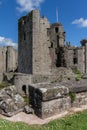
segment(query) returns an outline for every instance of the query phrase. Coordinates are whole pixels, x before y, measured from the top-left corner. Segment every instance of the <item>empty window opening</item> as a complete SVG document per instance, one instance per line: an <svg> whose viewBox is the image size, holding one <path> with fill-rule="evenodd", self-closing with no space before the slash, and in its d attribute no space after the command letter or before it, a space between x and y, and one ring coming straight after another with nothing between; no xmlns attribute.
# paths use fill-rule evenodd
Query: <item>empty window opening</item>
<svg viewBox="0 0 87 130"><path fill-rule="evenodd" d="M73 63L75 64L79 63L78 62L77 58L73 58Z"/></svg>
<svg viewBox="0 0 87 130"><path fill-rule="evenodd" d="M53 48L53 42L51 42L51 48Z"/></svg>
<svg viewBox="0 0 87 130"><path fill-rule="evenodd" d="M58 33L58 27L56 27L55 30L56 33Z"/></svg>
<svg viewBox="0 0 87 130"><path fill-rule="evenodd" d="M26 85L23 85L22 88L22 90L26 96Z"/></svg>

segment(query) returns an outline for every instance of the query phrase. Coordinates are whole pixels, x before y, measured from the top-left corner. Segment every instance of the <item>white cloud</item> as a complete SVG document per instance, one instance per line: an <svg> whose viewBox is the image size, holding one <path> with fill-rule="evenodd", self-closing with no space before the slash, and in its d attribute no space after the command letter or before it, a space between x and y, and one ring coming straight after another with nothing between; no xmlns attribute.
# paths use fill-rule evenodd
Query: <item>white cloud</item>
<svg viewBox="0 0 87 130"><path fill-rule="evenodd" d="M40 4L45 0L16 0L19 6L18 8L17 6L17 10L20 12L26 12L31 11L31 10L40 8Z"/></svg>
<svg viewBox="0 0 87 130"><path fill-rule="evenodd" d="M75 19L72 23L72 24L76 24L80 27L87 27L87 19L81 18L79 19Z"/></svg>
<svg viewBox="0 0 87 130"><path fill-rule="evenodd" d="M17 48L17 43L15 43L11 40L13 39L7 38L0 36L0 46L14 46L12 47Z"/></svg>

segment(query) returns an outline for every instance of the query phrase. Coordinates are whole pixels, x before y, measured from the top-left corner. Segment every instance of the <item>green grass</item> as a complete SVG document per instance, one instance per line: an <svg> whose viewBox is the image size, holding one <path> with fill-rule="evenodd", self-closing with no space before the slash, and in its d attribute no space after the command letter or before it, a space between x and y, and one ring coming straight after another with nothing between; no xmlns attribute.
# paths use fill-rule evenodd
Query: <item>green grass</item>
<svg viewBox="0 0 87 130"><path fill-rule="evenodd" d="M28 125L21 122L17 123L13 123L2 119L0 119L0 130L87 130L87 109L86 111L77 113L73 115L67 116L66 117L59 120L56 120L52 121L49 123L45 125L39 126L41 125Z"/></svg>
<svg viewBox="0 0 87 130"><path fill-rule="evenodd" d="M73 103L74 102L76 98L76 94L72 92L70 92L69 95L71 99L71 103Z"/></svg>

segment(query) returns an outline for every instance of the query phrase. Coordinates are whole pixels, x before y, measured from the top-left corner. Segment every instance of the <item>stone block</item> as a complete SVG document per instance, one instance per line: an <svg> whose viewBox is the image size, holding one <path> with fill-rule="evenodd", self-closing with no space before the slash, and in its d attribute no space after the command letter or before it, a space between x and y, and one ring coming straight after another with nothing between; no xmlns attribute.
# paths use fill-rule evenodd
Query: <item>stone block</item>
<svg viewBox="0 0 87 130"><path fill-rule="evenodd" d="M52 83L54 84L50 83L40 83L36 84L33 84L29 86L30 88L30 94L32 92L33 93L34 92L37 99L38 97L38 100L45 101L52 100L57 98L64 97L64 95L68 94L69 93L69 89L66 87L57 83Z"/></svg>
<svg viewBox="0 0 87 130"><path fill-rule="evenodd" d="M59 114L67 110L69 110L69 109L71 106L71 101L69 97L63 97L65 98L61 98L48 101L42 102L41 103L38 109L37 105L35 109L35 114L41 118L43 119L46 118L50 117L54 115Z"/></svg>
<svg viewBox="0 0 87 130"><path fill-rule="evenodd" d="M20 97L22 96L18 94L15 86L9 86L11 87L7 87L1 90L0 93L0 114L2 114L8 116L12 116L19 112L23 111L25 105L23 97Z"/></svg>
<svg viewBox="0 0 87 130"><path fill-rule="evenodd" d="M66 96L69 92L69 89L66 87L59 84L43 83L39 83L37 84L33 84L29 86L29 96L30 104L34 110L35 114L40 117L42 118L46 118L51 116L55 114L61 113L61 112L70 108L71 106L71 101L70 97Z"/></svg>

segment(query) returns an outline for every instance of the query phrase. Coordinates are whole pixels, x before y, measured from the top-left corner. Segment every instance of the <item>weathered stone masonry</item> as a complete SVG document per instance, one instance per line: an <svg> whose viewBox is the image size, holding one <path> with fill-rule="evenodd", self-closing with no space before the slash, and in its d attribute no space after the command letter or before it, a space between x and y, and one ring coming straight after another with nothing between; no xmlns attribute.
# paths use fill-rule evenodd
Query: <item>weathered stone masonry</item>
<svg viewBox="0 0 87 130"><path fill-rule="evenodd" d="M75 76L72 74L72 82L66 83L66 81L71 78L70 76L65 74L66 78L68 76L67 80L58 84L58 76L59 74L61 79L63 75L64 74L59 73L58 67L66 69L67 67L68 69L67 70L71 69L76 68L82 72L83 73L87 73L87 41L86 39L81 41L82 46L79 47L71 46L70 42L65 42L66 38L64 29L61 23L56 23L50 24L46 17L40 17L40 12L37 10L33 10L25 16L19 19L18 24L18 70L19 74L16 74L15 78L15 82L16 86L18 89L19 93L24 94L22 93L29 94L30 104L34 110L37 115L42 118L46 118L52 116L52 115L60 113L66 110L68 110L73 106L78 107L82 105L87 105L87 87L85 86L78 86L81 84L77 84L75 80ZM75 95L75 99L73 103L72 101L72 97L70 97L69 93L74 93ZM38 83L39 82L49 82L47 83ZM85 82L80 85L86 84L86 79ZM72 87L73 82L75 82L74 86ZM33 84L35 80L35 82L39 84ZM72 89L68 87L70 87L71 85ZM63 85L61 84L64 83Z"/></svg>
<svg viewBox="0 0 87 130"><path fill-rule="evenodd" d="M17 68L18 64L17 59L18 61L18 55L17 50L10 46L3 46L5 47L0 47L0 73L7 72L14 72Z"/></svg>
<svg viewBox="0 0 87 130"><path fill-rule="evenodd" d="M87 105L87 87L84 86L80 87L71 88L71 89L65 86L61 85L57 83L53 84L47 83L40 83L36 84L31 84L29 87L30 96L29 94L30 104L34 110L36 115L40 117L41 118L47 118L56 114L59 114L65 111L71 110L69 109L73 107L78 107L78 108L82 106L83 105ZM71 97L74 96L76 97Z"/></svg>
<svg viewBox="0 0 87 130"><path fill-rule="evenodd" d="M25 16L19 19L18 26L18 70L20 73L33 74L37 74L46 75L51 74L53 69L56 68L56 69L59 67L76 68L80 70L81 72L86 73L87 71L87 65L86 61L87 56L86 45L87 41L85 40L83 40L81 41L82 45L81 47L74 47L70 45L70 42L66 43L66 44L64 43L66 39L65 36L65 32L61 23L56 23L50 24L46 17L40 17L40 13L39 10L33 10Z"/></svg>

